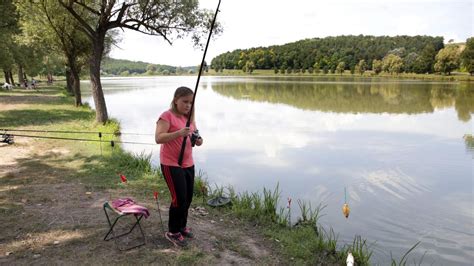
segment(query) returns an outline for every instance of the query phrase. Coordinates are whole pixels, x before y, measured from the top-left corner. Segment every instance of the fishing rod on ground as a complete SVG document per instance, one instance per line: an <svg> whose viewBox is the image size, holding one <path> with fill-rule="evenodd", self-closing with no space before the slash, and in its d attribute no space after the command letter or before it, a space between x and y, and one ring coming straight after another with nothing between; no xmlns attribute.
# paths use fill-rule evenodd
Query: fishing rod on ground
<svg viewBox="0 0 474 266"><path fill-rule="evenodd" d="M157 204L157 208L159 216L162 232L164 235L166 231L165 230L161 214L160 205L158 197L159 195L157 191L154 191L154 198Z"/></svg>
<svg viewBox="0 0 474 266"><path fill-rule="evenodd" d="M194 106L198 88L199 83L203 68L207 51L215 24L216 18L219 11L220 3L221 5L221 0L219 0L213 19L207 41L200 67L198 77L196 83L191 107L186 124L186 127L190 127L192 114L194 113ZM178 165L182 166L182 163L185 149L186 143L188 136L184 136L178 161Z"/></svg>

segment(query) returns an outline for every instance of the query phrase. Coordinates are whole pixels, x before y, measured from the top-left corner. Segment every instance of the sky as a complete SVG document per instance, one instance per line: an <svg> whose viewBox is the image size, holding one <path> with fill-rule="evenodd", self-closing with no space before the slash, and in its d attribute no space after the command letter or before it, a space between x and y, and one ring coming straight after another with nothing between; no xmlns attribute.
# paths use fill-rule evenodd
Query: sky
<svg viewBox="0 0 474 266"><path fill-rule="evenodd" d="M206 61L210 63L215 56L232 50L283 44L309 38L345 35L372 35L376 36L417 35L443 36L446 44L451 38L456 42L463 42L468 38L474 36L474 0L365 0L359 1L353 0L222 0L217 20L223 25L223 33L210 41ZM114 58L177 66L190 66L199 65L202 59L203 51L199 49L195 49L190 38L175 40L171 46L160 37L147 35L136 32L126 30L121 34L122 41L112 49L110 56ZM215 10L218 0L200 0L200 7Z"/></svg>

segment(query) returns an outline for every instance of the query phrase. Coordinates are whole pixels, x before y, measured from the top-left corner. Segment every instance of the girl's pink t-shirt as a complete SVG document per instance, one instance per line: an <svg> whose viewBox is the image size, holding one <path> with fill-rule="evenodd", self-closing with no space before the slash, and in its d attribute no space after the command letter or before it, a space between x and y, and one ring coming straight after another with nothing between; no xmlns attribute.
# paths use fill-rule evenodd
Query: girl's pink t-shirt
<svg viewBox="0 0 474 266"><path fill-rule="evenodd" d="M160 153L160 163L164 165L173 166L179 167L178 161L181 150L182 143L184 137L179 137L166 143L161 144ZM179 116L175 114L170 110L169 110L160 115L159 120L161 119L168 122L170 126L168 132L171 133L180 130L186 126L187 118L186 116ZM185 168L190 167L194 165L192 154L192 147L189 135L186 141L186 146L183 157L182 167ZM196 128L195 124L192 122L190 128L192 133Z"/></svg>

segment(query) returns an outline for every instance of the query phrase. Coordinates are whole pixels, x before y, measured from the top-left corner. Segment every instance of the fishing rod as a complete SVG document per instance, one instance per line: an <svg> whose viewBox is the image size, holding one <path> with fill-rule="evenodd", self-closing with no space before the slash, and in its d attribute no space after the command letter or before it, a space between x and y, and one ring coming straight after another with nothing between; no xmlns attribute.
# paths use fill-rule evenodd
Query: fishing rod
<svg viewBox="0 0 474 266"><path fill-rule="evenodd" d="M219 11L221 0L219 0L213 19L210 30L206 45L201 63L197 80L195 87L191 108L188 117L186 124L186 127L190 127L191 119L192 115L194 112L194 105L200 79L202 72L206 54L208 48L212 33L215 23L217 15ZM189 136L184 136L178 161L178 165L182 166L182 163L185 149L186 141L188 137Z"/></svg>

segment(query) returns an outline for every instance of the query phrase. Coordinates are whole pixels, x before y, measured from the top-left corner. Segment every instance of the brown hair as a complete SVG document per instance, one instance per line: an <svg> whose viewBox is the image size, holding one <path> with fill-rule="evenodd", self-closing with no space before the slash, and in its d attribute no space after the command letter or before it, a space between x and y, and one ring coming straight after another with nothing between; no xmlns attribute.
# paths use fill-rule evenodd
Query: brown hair
<svg viewBox="0 0 474 266"><path fill-rule="evenodd" d="M190 88L183 86L176 88L173 99L171 103L171 109L175 114L179 114L177 107L175 103L176 100L182 97L188 96L189 95L193 95L193 91ZM194 122L194 117L195 115L194 110L194 106L192 110L191 109L192 114L191 118L191 122Z"/></svg>

